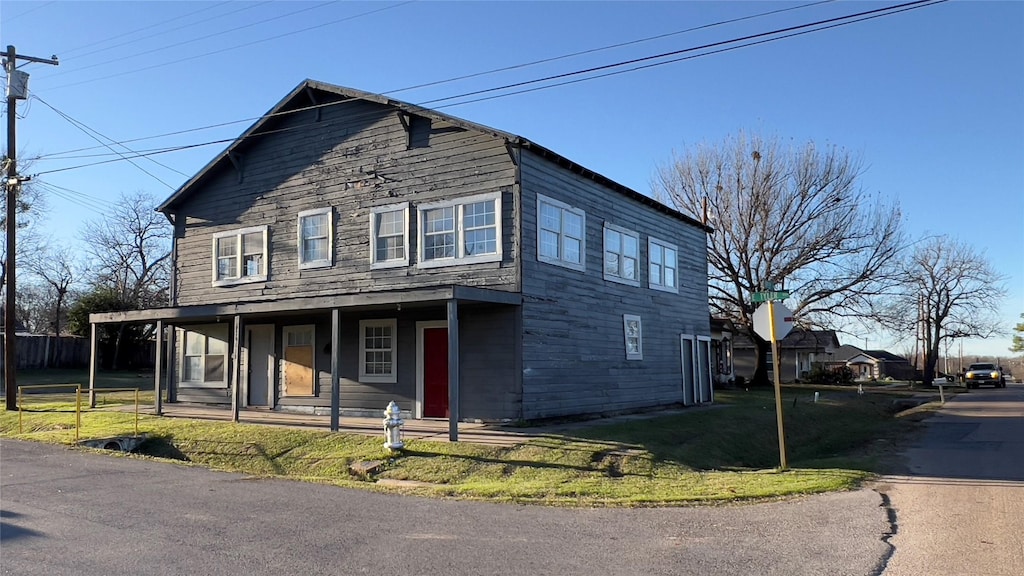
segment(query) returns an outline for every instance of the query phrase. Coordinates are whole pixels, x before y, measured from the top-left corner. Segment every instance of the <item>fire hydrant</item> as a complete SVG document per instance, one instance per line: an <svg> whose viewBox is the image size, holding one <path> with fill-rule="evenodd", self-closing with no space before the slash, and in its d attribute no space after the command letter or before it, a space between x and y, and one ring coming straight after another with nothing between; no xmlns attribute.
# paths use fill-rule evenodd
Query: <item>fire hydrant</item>
<svg viewBox="0 0 1024 576"><path fill-rule="evenodd" d="M384 448L390 451L396 451L404 449L404 443L402 439L402 432L401 428L405 421L400 418L401 411L398 405L392 400L384 411L385 418L383 420L385 439Z"/></svg>

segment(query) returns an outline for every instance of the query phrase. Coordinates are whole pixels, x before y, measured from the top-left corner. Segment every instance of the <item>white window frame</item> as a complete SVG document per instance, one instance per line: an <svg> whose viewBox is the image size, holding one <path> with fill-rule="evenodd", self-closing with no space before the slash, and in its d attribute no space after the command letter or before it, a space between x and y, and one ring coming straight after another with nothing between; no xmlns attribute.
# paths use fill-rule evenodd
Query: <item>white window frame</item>
<svg viewBox="0 0 1024 576"><path fill-rule="evenodd" d="M299 269L304 269L328 267L333 266L334 242L334 218L333 207L328 207L301 211L298 213L297 230L297 246ZM327 225L325 241L326 241L325 258L313 260L305 260L304 249L303 226L303 220L307 217L327 215Z"/></svg>
<svg viewBox="0 0 1024 576"><path fill-rule="evenodd" d="M387 319L361 320L359 324L359 382L376 383L397 383L398 354L397 341L397 318ZM366 370L366 327L389 327L391 331L391 348L378 350L388 350L391 354L391 374L368 374Z"/></svg>
<svg viewBox="0 0 1024 576"><path fill-rule="evenodd" d="M211 326L195 326L194 329L181 328L177 330L179 336L178 340L181 354L178 364L178 383L184 386L189 387L223 388L227 386L230 367L229 357L230 353L229 340L230 336L226 325L215 325ZM209 354L209 342L212 337L224 344L224 354L216 356L223 356L223 378L219 380L206 380L206 361L209 356L215 356L214 354ZM187 339L190 334L202 338L203 353L199 355L200 359L199 373L204 377L200 380L185 380L188 357L196 355L188 354L187 345ZM224 334L207 334L214 331L221 332Z"/></svg>
<svg viewBox="0 0 1024 576"><path fill-rule="evenodd" d="M643 360L642 325L641 317L639 315L627 314L623 314L624 343L626 360ZM637 334L635 338L637 342L637 352L630 352L629 340L631 339L629 326L631 322L636 322L637 326Z"/></svg>
<svg viewBox="0 0 1024 576"><path fill-rule="evenodd" d="M586 268L586 215L585 211L549 197L538 195L536 211L537 245L537 257L538 261L584 272ZM549 232L556 233L558 237L559 256L555 257L542 254L541 249L542 234L545 229L542 226L542 208L545 203L561 211L559 222L559 231L548 230ZM577 239L580 243L580 262L574 262L563 258L563 242L566 235L564 231L564 212L572 213L581 219L581 237Z"/></svg>
<svg viewBox="0 0 1024 576"><path fill-rule="evenodd" d="M429 268L489 262L499 262L502 258L502 213L501 192L496 192L422 204L417 207L418 248L417 261L417 268ZM489 201L494 201L496 244L496 252L476 255L465 255L465 238L464 209L467 205ZM454 208L454 225L455 247L456 251L454 257L425 259L424 224L424 213L429 210L449 208Z"/></svg>
<svg viewBox="0 0 1024 576"><path fill-rule="evenodd" d="M648 237L648 282L651 289L679 294L679 253L676 245L653 237ZM664 269L667 268L664 256L665 250L672 250L675 254L675 260L672 267L675 282L673 286L667 285L664 280L665 276ZM656 251L660 251L662 255L662 263L660 264L662 271L660 278L656 281L650 277L655 269L653 261L653 257Z"/></svg>
<svg viewBox="0 0 1024 576"><path fill-rule="evenodd" d="M376 269L408 266L409 262L409 206L407 202L386 205L370 208L370 226L369 230L370 244L369 248L370 254L371 268ZM380 214L398 212L402 211L403 241L403 247L404 257L400 259L377 260L377 224Z"/></svg>
<svg viewBox="0 0 1024 576"><path fill-rule="evenodd" d="M212 237L212 286L224 286L267 281L269 274L269 256L268 247L269 225L251 227L216 233ZM248 276L242 275L243 269L243 236L252 233L262 233L262 270L260 274ZM218 276L219 265L218 256L218 240L235 236L237 249L235 256L236 260L236 270L240 276L220 279Z"/></svg>
<svg viewBox="0 0 1024 576"><path fill-rule="evenodd" d="M642 274L640 255L640 238L639 233L616 225L605 222L602 232L603 250L602 255L603 279L632 286L640 286L640 278ZM636 278L628 278L609 271L608 267L607 258L609 251L607 244L607 232L613 232L620 235L620 250L614 253L618 256L621 268L623 259L629 257L635 261L634 272ZM625 237L634 239L637 254L631 256L624 253Z"/></svg>

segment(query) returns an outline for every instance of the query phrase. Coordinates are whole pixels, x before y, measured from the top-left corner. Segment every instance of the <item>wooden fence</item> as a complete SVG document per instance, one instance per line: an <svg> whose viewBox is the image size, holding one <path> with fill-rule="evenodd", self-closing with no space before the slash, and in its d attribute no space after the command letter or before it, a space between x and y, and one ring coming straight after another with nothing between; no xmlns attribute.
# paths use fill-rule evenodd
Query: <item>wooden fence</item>
<svg viewBox="0 0 1024 576"><path fill-rule="evenodd" d="M17 369L74 368L87 368L89 364L89 339L75 336L61 336L18 334L16 347ZM0 334L0 347L4 342L4 337ZM4 357L0 354L0 367Z"/></svg>

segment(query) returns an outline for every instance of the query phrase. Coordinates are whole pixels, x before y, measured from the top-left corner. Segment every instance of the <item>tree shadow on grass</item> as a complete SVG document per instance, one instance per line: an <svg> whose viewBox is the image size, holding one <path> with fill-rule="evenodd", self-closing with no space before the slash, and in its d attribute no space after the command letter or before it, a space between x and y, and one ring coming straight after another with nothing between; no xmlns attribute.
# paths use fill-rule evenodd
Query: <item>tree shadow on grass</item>
<svg viewBox="0 0 1024 576"><path fill-rule="evenodd" d="M189 457L178 449L174 444L171 436L151 436L141 443L136 450L136 453L154 457L170 459L187 462L191 461Z"/></svg>

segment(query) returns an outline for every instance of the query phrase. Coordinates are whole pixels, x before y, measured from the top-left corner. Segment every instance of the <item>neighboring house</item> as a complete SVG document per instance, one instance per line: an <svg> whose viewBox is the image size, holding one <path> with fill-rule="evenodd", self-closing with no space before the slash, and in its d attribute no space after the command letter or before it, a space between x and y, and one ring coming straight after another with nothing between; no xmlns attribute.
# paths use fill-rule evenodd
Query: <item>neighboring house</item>
<svg viewBox="0 0 1024 576"><path fill-rule="evenodd" d="M165 368L172 397L178 401L232 404L236 412L243 407L378 416L391 399L414 418L513 420L616 411L712 400L705 225L526 139L382 96L306 80L158 207L174 225L172 303L169 308L91 315L92 322L155 322L175 329Z"/></svg>
<svg viewBox="0 0 1024 576"><path fill-rule="evenodd" d="M795 328L784 338L777 343L780 357L780 382L794 382L802 379L817 366L823 366L832 361L832 356L841 348L834 330L811 330ZM745 334L737 333L734 342L734 363L736 376L741 376L748 380L752 378L756 365L756 349L752 340ZM770 378L772 368L770 364L769 369Z"/></svg>
<svg viewBox="0 0 1024 576"><path fill-rule="evenodd" d="M878 380L890 377L897 380L910 380L915 378L915 369L907 359L883 350L864 350L852 345L844 345L838 350L833 359L833 365L845 365L853 371L854 378L858 380Z"/></svg>

